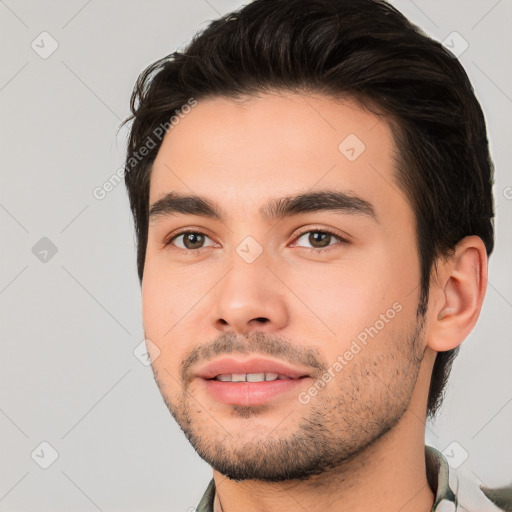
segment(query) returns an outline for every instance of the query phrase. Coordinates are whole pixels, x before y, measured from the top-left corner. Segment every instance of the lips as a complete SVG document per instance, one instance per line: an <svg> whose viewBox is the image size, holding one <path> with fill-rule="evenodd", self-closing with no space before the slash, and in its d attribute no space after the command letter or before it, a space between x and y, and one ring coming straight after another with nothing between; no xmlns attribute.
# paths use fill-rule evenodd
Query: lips
<svg viewBox="0 0 512 512"><path fill-rule="evenodd" d="M225 357L212 361L197 371L197 376L204 379L215 379L221 376L237 376L233 381L239 381L241 375L246 376L251 376L265 374L265 381L272 381L278 379L297 379L310 376L308 369L292 367L278 361L264 358L252 358L244 361L229 357ZM251 381L245 377L243 380ZM258 382L263 379L257 379Z"/></svg>
<svg viewBox="0 0 512 512"><path fill-rule="evenodd" d="M200 368L195 376L199 378L202 385L209 398L228 405L249 406L263 405L280 397L290 398L300 390L306 380L311 378L307 369L289 366L279 361L261 358L253 358L243 361L228 356L211 362Z"/></svg>

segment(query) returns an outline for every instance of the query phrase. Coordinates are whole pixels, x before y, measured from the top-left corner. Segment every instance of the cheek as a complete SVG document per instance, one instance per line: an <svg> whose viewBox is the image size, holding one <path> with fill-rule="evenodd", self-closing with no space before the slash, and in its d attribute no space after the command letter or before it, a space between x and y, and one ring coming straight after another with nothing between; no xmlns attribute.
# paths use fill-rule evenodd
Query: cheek
<svg viewBox="0 0 512 512"><path fill-rule="evenodd" d="M176 377L179 363L191 348L190 340L197 334L198 324L198 315L201 311L204 304L201 300L212 287L212 279L217 276L212 272L207 275L203 272L198 272L190 266L172 267L166 259L158 255L154 256L150 255L146 262L141 292L143 325L145 336L155 344L160 352L159 357L154 361L153 365L160 373L161 378L165 380L170 386L174 386L174 382L165 370Z"/></svg>
<svg viewBox="0 0 512 512"><path fill-rule="evenodd" d="M375 251L370 257L355 258L349 262L324 264L314 263L304 264L296 268L281 269L280 273L286 283L290 283L293 294L298 300L292 296L289 303L292 311L304 329L310 332L312 339L321 334L333 340L328 351L331 359L346 350L350 343L360 335L369 340L372 334L388 329L391 322L396 328L415 311L417 295L410 292L417 289L417 279L419 275L416 270L410 263L406 266L389 251ZM377 339L385 339L379 335Z"/></svg>
<svg viewBox="0 0 512 512"><path fill-rule="evenodd" d="M288 283L293 283L290 287L299 300L291 299L291 304L297 304L293 308L298 313L316 318L319 328L330 328L339 339L344 339L377 319L379 315L392 305L396 298L396 294L383 277L383 273L380 265L365 262L358 265L334 264L322 265L317 263L305 266L295 272L288 272L288 276L283 279Z"/></svg>
<svg viewBox="0 0 512 512"><path fill-rule="evenodd" d="M159 268L151 261L146 263L142 285L141 293L142 307L142 317L145 337L149 339L157 346L160 353L159 357L153 362L153 366L158 369L162 365L162 361L168 362L174 358L169 359L169 352L175 332L176 316L176 304L178 301L176 294L180 287L172 285L171 281L166 276L165 268Z"/></svg>
<svg viewBox="0 0 512 512"><path fill-rule="evenodd" d="M179 344L175 342L179 337L175 325L176 321L173 311L175 296L169 293L169 287L159 279L154 279L150 272L144 274L142 289L142 313L145 338L155 346L151 365L161 391L169 400L174 401L179 393L179 363L183 358Z"/></svg>
<svg viewBox="0 0 512 512"><path fill-rule="evenodd" d="M146 329L160 335L166 333L186 311L190 309L196 297L200 294L201 280L190 274L190 269L185 266L178 268L172 268L165 256L148 254L145 266L141 292L143 321Z"/></svg>
<svg viewBox="0 0 512 512"><path fill-rule="evenodd" d="M170 302L172 297L166 293L166 288L157 280L152 278L150 274L145 274L143 279L141 299L142 301L142 312L144 328L148 338L161 336L165 328L170 329L170 324L169 311L171 306Z"/></svg>

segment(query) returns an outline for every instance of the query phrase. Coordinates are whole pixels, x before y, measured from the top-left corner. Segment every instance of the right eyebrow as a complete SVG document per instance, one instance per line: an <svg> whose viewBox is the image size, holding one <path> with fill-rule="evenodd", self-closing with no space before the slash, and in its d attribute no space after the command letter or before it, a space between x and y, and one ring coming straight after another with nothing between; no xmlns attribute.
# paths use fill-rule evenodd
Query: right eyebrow
<svg viewBox="0 0 512 512"><path fill-rule="evenodd" d="M149 221L153 220L159 217L177 214L194 215L221 220L226 216L211 200L195 195L185 195L175 192L170 192L157 201L150 207L149 214Z"/></svg>

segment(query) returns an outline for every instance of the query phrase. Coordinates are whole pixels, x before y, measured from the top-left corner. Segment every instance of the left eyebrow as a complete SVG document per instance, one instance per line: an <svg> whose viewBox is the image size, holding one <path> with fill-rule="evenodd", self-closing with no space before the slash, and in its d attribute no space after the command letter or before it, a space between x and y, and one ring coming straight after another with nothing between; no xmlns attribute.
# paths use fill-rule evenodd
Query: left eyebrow
<svg viewBox="0 0 512 512"><path fill-rule="evenodd" d="M339 191L326 190L276 198L271 199L258 210L264 220L268 221L290 217L306 213L325 211L336 211L347 214L365 215L377 221L377 216L371 203L357 196ZM187 215L195 215L226 222L227 214L220 206L207 198L195 195L185 195L175 192L170 192L154 203L149 209L149 219L152 220L158 217L180 214Z"/></svg>
<svg viewBox="0 0 512 512"><path fill-rule="evenodd" d="M269 200L267 204L260 208L260 215L266 220L280 219L306 213L325 211L338 211L342 213L367 215L375 220L378 220L375 211L371 203L357 196L342 192L336 191L320 191L279 198Z"/></svg>

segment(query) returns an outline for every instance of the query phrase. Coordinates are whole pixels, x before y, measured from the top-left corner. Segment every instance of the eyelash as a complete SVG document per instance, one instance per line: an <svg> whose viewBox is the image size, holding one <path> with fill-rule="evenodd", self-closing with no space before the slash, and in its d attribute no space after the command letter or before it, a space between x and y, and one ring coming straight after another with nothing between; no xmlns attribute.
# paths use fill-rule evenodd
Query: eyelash
<svg viewBox="0 0 512 512"><path fill-rule="evenodd" d="M300 233L295 236L295 240L302 238L305 234L312 233L317 233L326 234L338 239L341 244L349 244L348 240L328 229L312 229L310 228ZM195 234L204 236L210 238L207 234L200 231L190 230L183 230L183 231L173 234L167 238L164 244L165 247L172 245L172 242L180 236L187 234ZM323 248L301 247L303 249L318 253L319 252L325 252L336 246L338 244L332 244ZM208 247L203 247L196 249L183 249L179 247L175 247L173 248L186 253L192 253L200 251Z"/></svg>

